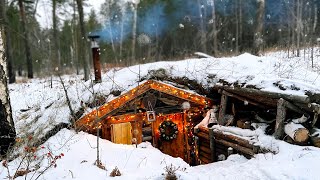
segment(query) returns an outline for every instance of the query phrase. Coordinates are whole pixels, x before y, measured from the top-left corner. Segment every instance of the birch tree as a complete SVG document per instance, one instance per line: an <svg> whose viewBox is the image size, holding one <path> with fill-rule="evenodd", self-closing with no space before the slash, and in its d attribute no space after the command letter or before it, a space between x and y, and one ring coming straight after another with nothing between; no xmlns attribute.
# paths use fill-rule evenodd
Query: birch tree
<svg viewBox="0 0 320 180"><path fill-rule="evenodd" d="M14 143L16 134L15 131L14 124L12 116L12 112L10 102L9 94L7 84L7 72L4 43L2 38L3 36L3 28L1 25L0 30L0 155L5 155L10 145Z"/></svg>

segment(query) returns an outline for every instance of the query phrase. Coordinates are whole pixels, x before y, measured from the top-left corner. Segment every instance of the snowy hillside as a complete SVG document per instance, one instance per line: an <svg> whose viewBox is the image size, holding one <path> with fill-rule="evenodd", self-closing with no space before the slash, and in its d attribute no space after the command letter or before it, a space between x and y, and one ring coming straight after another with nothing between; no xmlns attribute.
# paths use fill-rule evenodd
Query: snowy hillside
<svg viewBox="0 0 320 180"><path fill-rule="evenodd" d="M190 167L180 159L173 158L146 144L141 144L138 149L132 146L117 145L105 140L101 140L100 154L107 171L100 169L93 165L96 158L96 137L82 132L78 134L64 128L56 135L50 138L44 145L45 149L38 153L45 153L48 147L55 154L65 153L63 157L57 161L57 167L49 169L40 179L87 179L95 177L94 179L104 179L108 177L113 168L117 166L123 175L119 179L163 179L164 167L172 163L175 167L180 167L177 173L181 179L314 179L317 175L317 168L320 164L320 149L312 147L302 147L290 145L284 142L265 136L274 145L273 149L278 149L278 154L260 154L250 160L238 155L231 156L227 161L195 167ZM253 87L264 90L304 96L306 92L320 93L320 71L316 67L320 67L320 61L315 62L314 70L310 67L310 62L301 58L293 58L287 59L276 53L262 57L258 57L248 54L243 54L237 57L223 58L190 59L171 62L158 62L118 69L113 69L102 75L102 83L93 85L90 81L84 83L79 76L62 76L73 109L76 113L81 107L85 107L84 114L88 113L92 109L87 105L93 102L96 97L103 97L107 102L116 97L109 93L114 90L119 90L123 93L138 85L141 81L153 77L152 72L161 69L162 75L174 78L184 77L198 82L204 87L212 87L219 84L240 85L244 87ZM23 138L31 135L36 138L42 137L58 123L70 123L70 112L66 100L66 96L59 78L36 79L23 83L9 85L11 103L13 110L13 116L18 136ZM12 173L18 167L19 158L8 165ZM0 178L5 178L8 170L0 166Z"/></svg>

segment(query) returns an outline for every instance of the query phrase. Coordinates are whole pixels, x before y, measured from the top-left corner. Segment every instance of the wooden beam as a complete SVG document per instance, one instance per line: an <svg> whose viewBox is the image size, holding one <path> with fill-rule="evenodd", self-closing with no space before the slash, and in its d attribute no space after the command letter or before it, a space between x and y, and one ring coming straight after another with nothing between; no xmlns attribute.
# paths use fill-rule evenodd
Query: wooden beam
<svg viewBox="0 0 320 180"><path fill-rule="evenodd" d="M265 106L260 103L256 102L252 100L250 100L246 98L239 95L234 94L229 92L225 90L224 89L221 93L230 97L233 97L242 101L246 101L251 104L262 108L266 108L266 106Z"/></svg>
<svg viewBox="0 0 320 180"><path fill-rule="evenodd" d="M225 117L226 109L227 105L228 97L227 95L222 94L221 99L219 110L218 121L219 125L225 125Z"/></svg>
<svg viewBox="0 0 320 180"><path fill-rule="evenodd" d="M284 122L286 117L286 113L285 100L282 98L281 97L278 101L277 106L277 111L276 120L275 131L274 135L276 139L281 139L283 137L284 133Z"/></svg>
<svg viewBox="0 0 320 180"><path fill-rule="evenodd" d="M213 129L209 129L210 144L211 156L211 162L215 162L216 161L215 156L216 152L215 147L215 138L213 133Z"/></svg>

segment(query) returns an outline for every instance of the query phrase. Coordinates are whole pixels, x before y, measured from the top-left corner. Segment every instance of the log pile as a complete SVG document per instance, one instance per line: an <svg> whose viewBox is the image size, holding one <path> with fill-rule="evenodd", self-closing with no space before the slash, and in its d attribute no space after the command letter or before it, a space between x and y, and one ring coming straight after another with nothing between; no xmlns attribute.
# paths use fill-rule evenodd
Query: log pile
<svg viewBox="0 0 320 180"><path fill-rule="evenodd" d="M197 143L198 149L198 157L201 163L201 164L205 164L215 162L223 157L221 156L228 157L229 154L230 156L231 148L233 153L238 153L243 155L249 158L252 157L259 152L259 146L254 145L248 141L240 137L233 135L227 134L221 131L202 127L194 134L198 137Z"/></svg>

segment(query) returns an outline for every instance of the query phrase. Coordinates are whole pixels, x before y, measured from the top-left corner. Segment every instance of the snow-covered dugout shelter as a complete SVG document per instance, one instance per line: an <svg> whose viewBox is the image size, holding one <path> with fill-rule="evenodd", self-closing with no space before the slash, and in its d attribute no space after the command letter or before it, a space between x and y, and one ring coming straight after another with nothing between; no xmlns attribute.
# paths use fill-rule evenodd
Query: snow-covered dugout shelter
<svg viewBox="0 0 320 180"><path fill-rule="evenodd" d="M130 83L141 83L138 86L126 92L79 119L76 124L81 129L118 143L128 144L149 141L163 152L175 157L180 157L191 164L201 164L213 162L224 159L231 153L238 153L250 157L257 153L270 152L276 153L277 149L273 149L272 142L260 142L263 140L274 137L295 144L320 146L320 123L318 119L320 112L320 91L316 73L297 68L290 70L290 79L277 75L278 60L244 54L233 58L216 58L194 59L176 62L160 62L143 65L144 71L137 77L127 75L128 70L124 69L116 73L125 74L127 80L129 76ZM212 107L214 104L217 108L216 115L218 124L209 128L205 126L195 129L196 125L204 119L205 107ZM302 75L309 79L301 79Z"/></svg>
<svg viewBox="0 0 320 180"><path fill-rule="evenodd" d="M80 129L93 134L98 134L103 138L111 141L115 143L128 144L137 144L147 140L154 146L160 149L161 151L174 157L180 157L187 162L195 161L195 145L193 131L194 125L202 119L202 112L204 108L212 105L212 101L208 98L177 87L172 84L152 80L148 80L136 87L94 110L77 121L76 126Z"/></svg>

